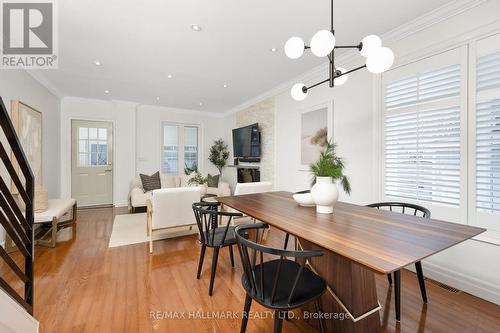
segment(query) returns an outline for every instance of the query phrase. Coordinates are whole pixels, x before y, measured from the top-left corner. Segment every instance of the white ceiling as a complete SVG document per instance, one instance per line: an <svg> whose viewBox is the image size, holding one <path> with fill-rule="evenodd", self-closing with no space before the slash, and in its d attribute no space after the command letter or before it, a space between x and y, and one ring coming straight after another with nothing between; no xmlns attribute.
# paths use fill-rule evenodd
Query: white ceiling
<svg viewBox="0 0 500 333"><path fill-rule="evenodd" d="M147 104L216 112L223 112L307 71L321 64L324 60L307 53L298 60L290 60L283 54L283 45L288 38L295 35L303 37L307 44L316 31L329 28L329 0L180 0L176 1L154 0L59 0L59 69L39 72L47 82L65 95L102 99L124 100ZM391 0L336 0L335 28L338 44L355 44L367 34L382 34L443 5L450 0L415 0L411 1ZM202 32L191 31L190 24L200 24ZM94 65L96 59L104 64L99 67ZM275 54L269 50L273 47L279 48ZM103 90L111 90L107 96ZM167 79L169 73L174 77Z"/></svg>

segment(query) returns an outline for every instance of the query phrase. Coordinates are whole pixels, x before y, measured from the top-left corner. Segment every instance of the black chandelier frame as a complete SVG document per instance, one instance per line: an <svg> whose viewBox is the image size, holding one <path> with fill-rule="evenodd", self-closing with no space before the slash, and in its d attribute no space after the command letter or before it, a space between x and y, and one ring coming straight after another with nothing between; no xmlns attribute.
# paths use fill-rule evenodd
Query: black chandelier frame
<svg viewBox="0 0 500 333"><path fill-rule="evenodd" d="M335 49L358 49L358 51L362 51L363 43L361 42L356 45L335 45L331 52L328 56L329 62L329 77L326 79L310 86L309 87L305 86L302 87L302 91L304 94L308 92L308 90L328 82L331 89L335 86L334 81L335 79L359 70L365 68L366 68L366 64L352 69L344 72L342 72L335 67L334 59L335 53ZM335 37L334 24L334 0L331 0L331 5L330 9L331 13L330 27L330 31ZM303 47L306 49L310 49L310 46Z"/></svg>

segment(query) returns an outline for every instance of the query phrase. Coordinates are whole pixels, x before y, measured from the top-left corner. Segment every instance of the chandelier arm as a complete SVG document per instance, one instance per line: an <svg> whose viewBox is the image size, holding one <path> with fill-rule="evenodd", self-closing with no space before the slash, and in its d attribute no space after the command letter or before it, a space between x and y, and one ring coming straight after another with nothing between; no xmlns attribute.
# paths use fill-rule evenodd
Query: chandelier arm
<svg viewBox="0 0 500 333"><path fill-rule="evenodd" d="M303 87L303 91L304 93L308 91L308 90L320 85L326 83L330 81L329 77L328 79L326 79L322 81L312 85L308 87Z"/></svg>
<svg viewBox="0 0 500 333"><path fill-rule="evenodd" d="M335 76L335 78L337 78L341 76L346 75L353 72L357 71L366 67L366 65L362 65L364 66L360 66L351 70L345 72Z"/></svg>
<svg viewBox="0 0 500 333"><path fill-rule="evenodd" d="M359 52L362 48L362 43L357 44L359 45L337 45L333 48L340 49L348 49L355 48L359 50Z"/></svg>

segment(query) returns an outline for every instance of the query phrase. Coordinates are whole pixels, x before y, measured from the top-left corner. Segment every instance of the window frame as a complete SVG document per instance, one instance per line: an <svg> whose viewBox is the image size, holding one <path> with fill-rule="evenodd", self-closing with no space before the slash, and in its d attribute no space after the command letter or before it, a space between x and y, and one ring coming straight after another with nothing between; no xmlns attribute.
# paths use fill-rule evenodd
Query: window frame
<svg viewBox="0 0 500 333"><path fill-rule="evenodd" d="M160 142L160 170L163 175L163 160L164 138L164 126L178 126L178 152L179 156L178 163L179 163L178 174L172 176L177 176L182 177L184 174L184 147L185 127L193 127L197 128L198 132L197 142L198 144L198 171L203 173L204 167L204 158L202 158L203 151L203 139L202 141L203 129L202 124L192 123L175 122L169 121L161 121L160 124L161 141Z"/></svg>
<svg viewBox="0 0 500 333"><path fill-rule="evenodd" d="M468 90L467 83L469 75L467 58L468 54L468 49L467 45L460 45L430 54L424 57L412 60L395 67L387 72L383 74L379 82L380 104L379 102L380 149L379 196L382 201L401 201L402 199L398 197L388 196L385 193L386 164L385 155L386 155L385 138L386 133L385 126L386 115L385 96L385 90L386 82L397 80L394 76L403 79L408 76L414 75L418 72L416 68L425 68L423 72L444 67L453 63L446 60L446 54L449 53L451 58L453 51L457 53L457 62L460 66L461 74L461 84L459 97L451 98L457 100L460 111L460 193L467 193L468 184L467 177L467 166L468 162L467 147L467 117L467 100ZM405 199L402 201L424 206L431 210L433 218L442 219L453 222L467 224L467 208L468 195L460 195L460 203L458 207L452 207L425 201L410 199ZM440 100L420 103L423 106L430 106L429 109L435 109L446 105L448 98L444 98ZM440 61L436 62L436 57L441 57ZM425 66L426 63L431 64L430 68Z"/></svg>

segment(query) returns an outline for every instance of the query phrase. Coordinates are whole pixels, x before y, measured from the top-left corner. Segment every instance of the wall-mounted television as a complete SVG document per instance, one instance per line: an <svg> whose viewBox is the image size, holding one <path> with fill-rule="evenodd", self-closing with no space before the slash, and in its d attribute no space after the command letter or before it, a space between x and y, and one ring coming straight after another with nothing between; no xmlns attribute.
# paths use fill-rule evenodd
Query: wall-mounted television
<svg viewBox="0 0 500 333"><path fill-rule="evenodd" d="M256 123L251 125L239 128L234 129L232 130L233 142L233 154L235 158L259 158L261 153L260 150L260 133L258 123Z"/></svg>

